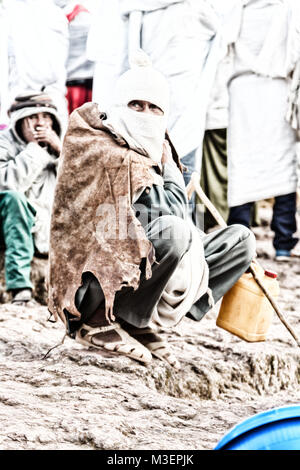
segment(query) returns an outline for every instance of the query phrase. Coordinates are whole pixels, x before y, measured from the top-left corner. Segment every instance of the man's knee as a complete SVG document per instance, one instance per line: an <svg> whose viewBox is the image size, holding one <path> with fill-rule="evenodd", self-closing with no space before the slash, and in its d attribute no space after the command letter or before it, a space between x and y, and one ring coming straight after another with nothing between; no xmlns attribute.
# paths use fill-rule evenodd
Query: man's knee
<svg viewBox="0 0 300 470"><path fill-rule="evenodd" d="M244 256L246 262L250 263L255 256L256 254L256 240L254 235L252 231L245 226L240 224L234 224L229 227L231 230L235 230L238 234L240 242L240 247L242 248L242 252Z"/></svg>
<svg viewBox="0 0 300 470"><path fill-rule="evenodd" d="M14 190L9 190L5 191L2 191L0 194L1 199L4 204L9 207L13 207L14 209L21 206L27 205L27 200L24 194L21 192Z"/></svg>
<svg viewBox="0 0 300 470"><path fill-rule="evenodd" d="M0 192L0 204L1 218L5 220L11 219L12 214L16 222L17 221L25 221L31 227L34 223L36 211L30 204L27 199L25 195L21 192L13 190L9 190Z"/></svg>
<svg viewBox="0 0 300 470"><path fill-rule="evenodd" d="M186 253L190 246L191 242L191 231L186 221L176 216L167 215L161 217L155 221L157 226L155 232L155 236L151 240L155 247L160 252L162 248L164 253L167 251L170 258L176 260L180 260L182 256ZM159 228L157 231L158 225L159 223Z"/></svg>

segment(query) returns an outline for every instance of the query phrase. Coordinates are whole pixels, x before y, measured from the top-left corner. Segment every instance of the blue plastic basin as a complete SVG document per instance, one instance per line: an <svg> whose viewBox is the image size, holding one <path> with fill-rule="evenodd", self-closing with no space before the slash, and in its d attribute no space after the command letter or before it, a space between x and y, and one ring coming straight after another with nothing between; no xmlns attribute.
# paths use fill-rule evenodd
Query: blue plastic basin
<svg viewBox="0 0 300 470"><path fill-rule="evenodd" d="M293 405L269 410L255 415L245 420L234 427L220 440L215 450L300 450L300 405Z"/></svg>

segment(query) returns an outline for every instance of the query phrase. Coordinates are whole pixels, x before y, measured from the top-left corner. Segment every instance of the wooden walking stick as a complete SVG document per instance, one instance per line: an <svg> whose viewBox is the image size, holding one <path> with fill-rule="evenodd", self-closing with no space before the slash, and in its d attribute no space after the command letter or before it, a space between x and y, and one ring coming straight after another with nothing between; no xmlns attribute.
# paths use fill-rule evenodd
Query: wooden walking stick
<svg viewBox="0 0 300 470"><path fill-rule="evenodd" d="M217 222L221 227L227 227L227 224L223 218L205 194L200 185L200 177L198 173L194 172L191 177L191 179L187 187L187 193L189 200L195 190L200 199L207 208L211 213ZM285 318L275 300L269 293L266 288L258 277L255 270L253 266L255 264L259 265L257 261L253 261L250 266L249 269L254 279L261 289L264 294L271 304L279 318L296 341L298 346L300 347L300 343L299 339L297 335L291 326Z"/></svg>

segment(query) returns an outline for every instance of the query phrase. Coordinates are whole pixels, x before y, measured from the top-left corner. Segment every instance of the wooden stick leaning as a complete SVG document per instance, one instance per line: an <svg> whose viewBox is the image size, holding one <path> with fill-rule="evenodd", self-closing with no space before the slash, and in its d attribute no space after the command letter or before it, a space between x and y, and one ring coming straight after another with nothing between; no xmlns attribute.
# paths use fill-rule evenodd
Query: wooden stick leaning
<svg viewBox="0 0 300 470"><path fill-rule="evenodd" d="M215 219L218 224L222 227L227 227L227 224L223 218L205 194L201 187L199 182L200 178L198 173L194 172L191 177L191 179L187 187L187 193L189 200L195 190L200 199L207 208L211 213ZM258 277L254 268L253 267L254 263L258 265L257 261L253 261L250 266L249 269L254 279L261 289L264 294L271 304L279 318L296 341L298 346L300 347L300 343L299 339L297 335L291 326L287 321L284 316L275 300L269 293L266 288Z"/></svg>

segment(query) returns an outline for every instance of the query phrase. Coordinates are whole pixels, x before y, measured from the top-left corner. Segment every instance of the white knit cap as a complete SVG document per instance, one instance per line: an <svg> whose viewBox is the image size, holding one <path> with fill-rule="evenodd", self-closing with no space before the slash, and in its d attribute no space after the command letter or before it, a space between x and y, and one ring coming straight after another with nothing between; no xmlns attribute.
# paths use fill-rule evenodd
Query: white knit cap
<svg viewBox="0 0 300 470"><path fill-rule="evenodd" d="M147 101L161 108L165 116L167 116L169 111L169 102L170 98L169 86L166 77L153 68L150 58L144 51L140 49L135 53L130 61L130 69L120 76L117 82L115 92L115 104L127 106L130 101L137 100Z"/></svg>

